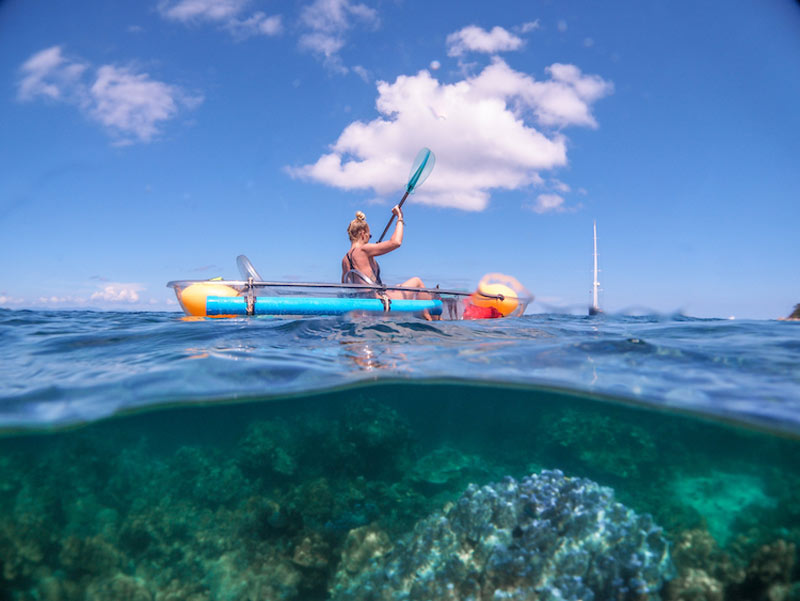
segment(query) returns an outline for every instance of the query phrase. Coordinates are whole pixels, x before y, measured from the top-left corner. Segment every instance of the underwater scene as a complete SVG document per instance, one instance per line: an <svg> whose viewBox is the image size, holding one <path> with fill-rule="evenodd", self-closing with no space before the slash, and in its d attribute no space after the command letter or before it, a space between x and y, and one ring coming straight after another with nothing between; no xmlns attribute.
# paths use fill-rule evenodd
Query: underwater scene
<svg viewBox="0 0 800 601"><path fill-rule="evenodd" d="M337 359L340 372L365 376L313 389L313 368L299 376L296 367L347 342L354 324L343 320L210 325L184 322L173 315L154 316L144 325L124 316L82 316L84 332L66 332L44 317L5 313L0 336L5 342L4 363L32 377L6 379L0 401L6 426L0 442L0 600L254 601L259 600L637 600L800 600L800 440L791 426L770 429L760 417L733 418L733 403L719 415L609 391L623 386L630 374L612 378L610 364L637 371L638 346L651 345L654 356L681 357L682 377L699 378L703 341L692 329L710 330L715 324L606 319L585 327L575 319L519 319L515 337L496 331L493 342L540 360L559 354L592 362L600 387L542 383L468 377L482 362L463 361L461 378L434 377L389 348L400 344L413 357L407 336L440 348L430 361L440 368L455 350L478 354L479 346L455 326L439 325L428 331L391 322L371 322L374 356L395 358L386 378L352 360L350 348ZM242 377L244 393L209 399L197 393L181 370L187 361L218 383L221 360ZM183 393L148 405L135 393L149 372ZM790 397L796 372L784 372L784 378L764 378ZM301 360L280 347L299 335L307 340ZM595 339L613 360L577 342L565 332ZM286 378L270 380L278 354L283 353ZM262 370L263 397L252 393L255 367ZM719 374L696 388L712 399ZM100 412L95 398L100 389L115 410ZM557 348L552 336L531 337L533 331L554 334L559 327L564 345ZM729 337L741 339L741 352L753 341L737 328ZM792 406L775 395L775 416ZM513 363L496 360L497 368L516 370ZM693 374L685 357L693 345ZM484 344L487 330L472 329ZM239 351L254 347L251 361Z"/></svg>

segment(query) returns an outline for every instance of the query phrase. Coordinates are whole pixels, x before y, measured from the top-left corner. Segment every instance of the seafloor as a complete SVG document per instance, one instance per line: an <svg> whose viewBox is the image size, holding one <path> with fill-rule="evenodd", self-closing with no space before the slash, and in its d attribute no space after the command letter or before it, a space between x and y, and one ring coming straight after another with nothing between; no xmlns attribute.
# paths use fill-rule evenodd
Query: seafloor
<svg viewBox="0 0 800 601"><path fill-rule="evenodd" d="M579 524L594 540L605 535L605 552L592 556L576 541L574 551L586 560L575 583L603 599L587 573L601 571L597 558L620 548L621 529L609 543L609 525L622 524L593 483L612 488L631 525L650 513L653 524L643 557L653 558L654 586L626 575L640 590L608 581L616 599L800 601L800 443L796 440L686 416L538 390L428 383L375 385L282 401L169 409L118 418L68 431L7 436L0 441L0 600L225 601L426 598L401 578L402 566L415 566L407 579L427 578L432 590L446 578L450 598L501 599L590 598L590 594L553 591L563 557L539 565L534 587L528 567L509 576L521 557L541 557L544 549L571 535L571 519L592 504L594 521ZM569 487L576 502L560 523L534 515L489 513L468 527L457 514L506 497L525 511L547 475L550 498ZM489 523L496 539L507 525L515 542L502 546L502 565L495 544L489 564L463 559L484 544L466 531L484 532ZM419 556L456 548L461 565L442 557ZM470 572L467 586L452 574Z"/></svg>

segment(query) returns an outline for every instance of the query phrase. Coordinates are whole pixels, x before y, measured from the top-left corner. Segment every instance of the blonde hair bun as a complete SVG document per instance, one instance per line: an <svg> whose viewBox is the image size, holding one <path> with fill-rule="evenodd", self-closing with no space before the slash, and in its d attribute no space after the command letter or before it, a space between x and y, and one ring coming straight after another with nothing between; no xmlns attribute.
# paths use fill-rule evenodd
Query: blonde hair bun
<svg viewBox="0 0 800 601"><path fill-rule="evenodd" d="M359 237L360 233L368 229L368 227L365 214L361 211L357 211L355 215L355 219L350 222L347 229L348 234L351 241L355 240Z"/></svg>

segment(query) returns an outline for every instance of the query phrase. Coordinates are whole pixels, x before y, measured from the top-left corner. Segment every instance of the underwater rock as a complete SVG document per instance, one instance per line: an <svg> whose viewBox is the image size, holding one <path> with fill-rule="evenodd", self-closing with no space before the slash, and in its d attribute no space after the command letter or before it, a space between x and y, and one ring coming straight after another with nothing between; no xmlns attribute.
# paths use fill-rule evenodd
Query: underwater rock
<svg viewBox="0 0 800 601"><path fill-rule="evenodd" d="M413 440L410 426L394 409L386 405L369 400L362 400L348 404L344 420L343 443L351 445L355 449L360 460L360 473L367 476L376 477L395 476L406 468L405 462L408 461Z"/></svg>
<svg viewBox="0 0 800 601"><path fill-rule="evenodd" d="M318 528L330 520L334 510L335 497L326 478L318 478L295 488L289 495L290 503L301 516L304 524L313 526Z"/></svg>
<svg viewBox="0 0 800 601"><path fill-rule="evenodd" d="M287 424L281 420L269 420L252 423L249 427L245 435L240 441L238 447L238 462L243 472L249 475L259 477L279 476L286 477L294 475L297 469L299 450L295 439Z"/></svg>
<svg viewBox="0 0 800 601"><path fill-rule="evenodd" d="M24 581L33 575L57 546L57 536L48 525L45 515L25 512L20 512L11 516L0 518L0 591L9 583Z"/></svg>
<svg viewBox="0 0 800 601"><path fill-rule="evenodd" d="M66 538L63 542L59 557L61 567L74 577L88 576L95 577L106 575L112 572L120 563L120 552L102 536L99 535L91 538L80 538L73 536Z"/></svg>
<svg viewBox="0 0 800 601"><path fill-rule="evenodd" d="M215 453L211 453L198 447L185 446L178 449L169 464L170 482L170 490L181 492L182 496L213 507L220 505L231 505L250 492L249 484L236 464Z"/></svg>
<svg viewBox="0 0 800 601"><path fill-rule="evenodd" d="M779 540L771 544L762 546L755 554L748 565L744 581L731 587L730 592L730 599L740 599L774 601L783 601L788 599L792 588L790 584L797 551L795 544Z"/></svg>
<svg viewBox="0 0 800 601"><path fill-rule="evenodd" d="M329 555L330 551L329 547L319 534L311 532L303 536L294 549L292 560L295 564L302 567L320 569L325 568L329 562Z"/></svg>
<svg viewBox="0 0 800 601"><path fill-rule="evenodd" d="M87 587L86 593L85 597L86 601L108 601L113 599L115 601L152 601L152 595L145 585L140 579L122 574L118 574L112 578L93 582Z"/></svg>
<svg viewBox="0 0 800 601"><path fill-rule="evenodd" d="M233 601L301 599L297 592L303 585L303 576L299 567L294 565L276 549L264 547L246 560L239 553L234 551L205 561L203 565L205 572L203 583L208 589L210 599Z"/></svg>
<svg viewBox="0 0 800 601"><path fill-rule="evenodd" d="M710 575L704 570L692 568L687 568L676 578L670 581L665 588L664 601L724 601L724 586L720 581Z"/></svg>
<svg viewBox="0 0 800 601"><path fill-rule="evenodd" d="M796 545L781 540L759 547L748 560L743 548L735 546L731 554L721 551L712 536L705 530L698 529L679 533L672 549L672 558L679 574L665 586L664 601L777 601L794 601L797 597L793 596L800 592L800 582L791 583L796 557Z"/></svg>
<svg viewBox="0 0 800 601"><path fill-rule="evenodd" d="M480 458L473 455L466 455L449 446L443 446L429 453L416 462L409 475L410 479L415 483L429 485L436 487L444 487L462 478L470 478L487 473L482 467Z"/></svg>
<svg viewBox="0 0 800 601"><path fill-rule="evenodd" d="M693 529L679 533L672 546L671 557L680 577L687 575L690 570L703 572L724 586L732 582L741 582L745 576L743 566L735 565L730 555L720 550L715 540L706 529ZM670 586L677 586L679 578L670 582ZM688 578L688 580L696 580L700 576L696 574Z"/></svg>
<svg viewBox="0 0 800 601"><path fill-rule="evenodd" d="M585 479L565 477L560 471L544 471L517 481L512 478L480 488L474 484L453 504L419 522L410 535L398 541L392 551L370 562L367 568L354 576L342 565L331 593L334 601L402 601L502 599L529 601L612 599L623 601L655 600L665 578L670 574L671 566L667 544L661 532L649 516L640 516L614 500L613 491Z"/></svg>
<svg viewBox="0 0 800 601"><path fill-rule="evenodd" d="M364 526L354 529L349 532L343 546L339 570L348 576L359 573L370 564L392 550L393 546L387 534L383 531L373 526Z"/></svg>
<svg viewBox="0 0 800 601"><path fill-rule="evenodd" d="M411 430L406 421L392 408L368 399L358 398L347 403L345 414L337 419L321 415L314 419L304 420L296 429L297 438L304 453L302 457L304 469L314 470L318 476L334 473L351 477L365 477L371 480L388 480L400 478L407 471L411 461L413 441Z"/></svg>

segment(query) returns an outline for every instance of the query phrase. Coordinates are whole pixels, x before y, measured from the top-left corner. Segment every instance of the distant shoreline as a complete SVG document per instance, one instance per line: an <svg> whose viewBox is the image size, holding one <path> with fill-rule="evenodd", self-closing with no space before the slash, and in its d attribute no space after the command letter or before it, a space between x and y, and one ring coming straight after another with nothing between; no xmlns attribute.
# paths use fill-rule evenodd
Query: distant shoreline
<svg viewBox="0 0 800 601"><path fill-rule="evenodd" d="M784 321L800 321L800 303L795 305L794 309L790 315L784 318L780 318L777 320Z"/></svg>

